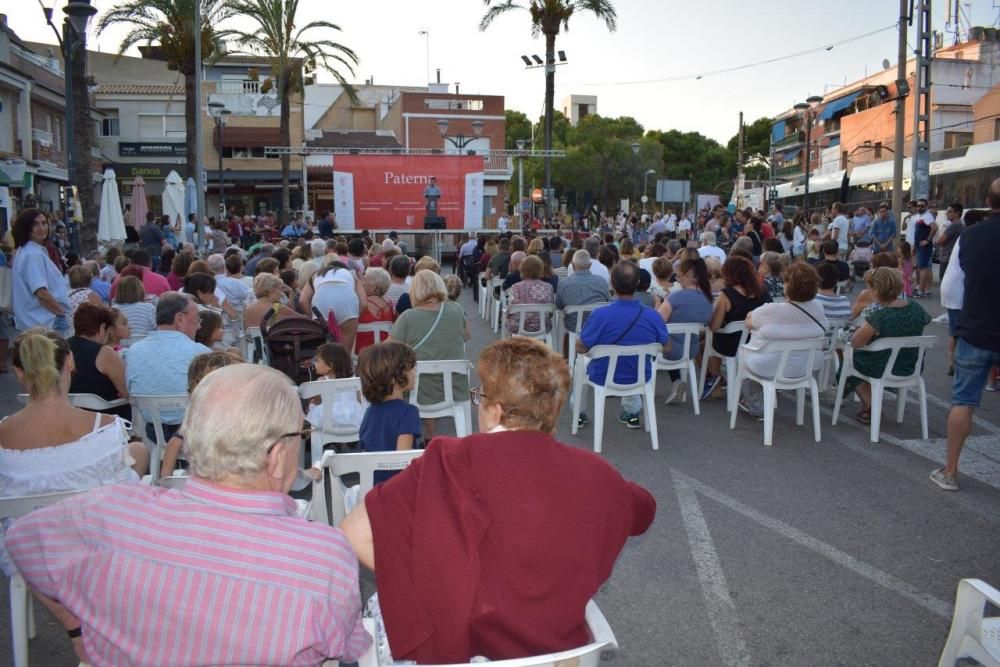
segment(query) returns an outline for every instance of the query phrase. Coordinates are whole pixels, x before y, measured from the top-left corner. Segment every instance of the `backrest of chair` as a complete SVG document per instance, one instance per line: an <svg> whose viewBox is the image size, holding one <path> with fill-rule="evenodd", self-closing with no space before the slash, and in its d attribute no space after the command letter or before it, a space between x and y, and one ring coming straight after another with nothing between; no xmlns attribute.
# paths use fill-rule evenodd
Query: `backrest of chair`
<svg viewBox="0 0 1000 667"><path fill-rule="evenodd" d="M398 451L353 453L342 454L331 451L324 452L321 462L322 468L329 468L331 483L331 505L332 525L338 525L346 516L343 494L344 488L339 482L339 476L355 473L360 475L360 488L358 496L358 503L362 500L365 494L373 488L375 471L397 471L406 468L412 461L423 453L422 448ZM320 482L314 483L313 498L314 518L318 513L323 520L327 520L325 513L325 474Z"/></svg>
<svg viewBox="0 0 1000 667"><path fill-rule="evenodd" d="M881 379L886 382L901 382L921 374L926 350L934 347L937 337L928 335L920 336L896 337L885 337L877 339L862 348L856 348L864 351L873 352L885 350L891 350L890 355ZM913 372L905 376L896 375L893 370L897 357L902 350L917 348L917 357Z"/></svg>
<svg viewBox="0 0 1000 667"><path fill-rule="evenodd" d="M366 332L373 333L374 339L374 343L378 344L387 340L393 324L393 322L383 321L368 323L359 323L357 326L357 332L360 333Z"/></svg>
<svg viewBox="0 0 1000 667"><path fill-rule="evenodd" d="M35 510L57 503L74 496L87 492L87 490L75 490L62 492L4 498L0 498L0 520L9 518L14 519L26 515Z"/></svg>
<svg viewBox="0 0 1000 667"><path fill-rule="evenodd" d="M813 338L794 340L774 340L768 341L761 346L752 349L753 353L767 354L779 354L779 360L774 375L774 381L780 383L794 383L812 374L816 361L816 355L822 352L827 342L826 336ZM794 375L786 375L789 368L789 360L793 354L799 354L803 356L802 373Z"/></svg>
<svg viewBox="0 0 1000 667"><path fill-rule="evenodd" d="M459 360L423 361L417 361L414 386L410 393L409 402L414 405L426 410L440 409L454 405L455 401L453 384L455 374L464 375L469 378L473 366L467 359ZM444 398L442 402L430 405L419 404L417 400L419 393L419 385L422 376L439 375L446 379L443 383L444 389Z"/></svg>
<svg viewBox="0 0 1000 667"><path fill-rule="evenodd" d="M189 403L189 395L168 395L164 396L152 395L133 395L131 399L135 407L140 413L145 410L149 415L148 423L152 423L156 437L156 444L162 446L166 444L163 429L163 424L161 416L162 411L169 410L186 410Z"/></svg>
<svg viewBox="0 0 1000 667"><path fill-rule="evenodd" d="M635 389L639 390L646 384L652 381L656 371L655 361L662 351L662 345L658 343L647 343L649 344L623 346L619 345L597 345L590 349L587 354L591 361L602 358L608 358L608 368L604 385L606 389L621 390ZM652 362L647 375L645 363L637 363L637 382L629 384L619 384L615 382L614 378L618 363L622 359L637 358L637 362L643 362L650 357Z"/></svg>
<svg viewBox="0 0 1000 667"><path fill-rule="evenodd" d="M563 319L564 323L568 322L568 316L572 315L576 315L575 322L575 326L571 328L568 324L563 324L566 330L571 333L578 334L586 320L593 311L601 307L609 305L609 302L597 302L593 303L580 305L568 305L563 308Z"/></svg>
<svg viewBox="0 0 1000 667"><path fill-rule="evenodd" d="M544 335L547 329L546 324L546 318L552 317L556 311L555 303L540 303L536 304L510 304L507 309L507 315L517 315L517 321L516 334L528 336L533 334L540 335ZM532 314L538 315L538 328L533 330L528 330L527 325L527 317Z"/></svg>
<svg viewBox="0 0 1000 667"><path fill-rule="evenodd" d="M322 406L332 406L339 396L350 395L352 399L356 399L357 394L361 392L361 380L355 377L327 380L320 380L303 383L299 388L300 397L304 400L320 397ZM322 422L318 424L312 424L313 428L318 428L327 433L334 433L357 434L357 427L346 429L333 423L333 417L332 410L321 409Z"/></svg>
<svg viewBox="0 0 1000 667"><path fill-rule="evenodd" d="M188 475L172 475L168 476L162 477L158 481L158 486L173 489L180 490L184 489L189 479L190 479Z"/></svg>
<svg viewBox="0 0 1000 667"><path fill-rule="evenodd" d="M129 404L129 399L117 399L112 402L94 394L77 393L68 395L69 402L76 407L87 410L98 411L103 411Z"/></svg>
<svg viewBox="0 0 1000 667"><path fill-rule="evenodd" d="M696 323L667 323L668 331L671 336L683 336L683 341L682 346L683 352L683 356L673 361L675 363L691 359L692 338L700 336L705 327ZM676 345L675 341L672 345Z"/></svg>
<svg viewBox="0 0 1000 667"><path fill-rule="evenodd" d="M270 364L268 351L266 346L259 325L245 328L244 335L247 340L247 344L249 353L247 357L247 362L266 365Z"/></svg>

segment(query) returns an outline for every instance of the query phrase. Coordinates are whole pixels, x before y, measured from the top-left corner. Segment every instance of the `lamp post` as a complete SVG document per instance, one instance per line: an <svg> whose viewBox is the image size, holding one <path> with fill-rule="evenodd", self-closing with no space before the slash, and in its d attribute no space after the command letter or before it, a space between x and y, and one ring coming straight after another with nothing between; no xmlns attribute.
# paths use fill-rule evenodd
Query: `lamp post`
<svg viewBox="0 0 1000 667"><path fill-rule="evenodd" d="M471 125L473 130L474 136L468 137L462 134L454 136L448 136L449 121L445 119L441 119L435 122L443 139L452 145L460 154L465 150L467 146L480 137L485 125L484 121L480 120L472 120ZM476 154L471 149L468 154Z"/></svg>
<svg viewBox="0 0 1000 667"><path fill-rule="evenodd" d="M87 27L91 18L97 13L97 9L90 4L90 0L72 0L63 9L65 15L61 33L53 22L53 7L41 6L47 23L55 32L64 62L64 94L66 110L65 118L66 138L65 142L68 180L69 187L77 179L75 174L77 162L74 158L75 127L74 76L73 57L77 49L85 48ZM78 196L84 189L93 187L88 176L87 181L78 185ZM80 157L84 162L89 158L89 154ZM81 81L77 83L85 89L85 83ZM68 194L65 208L69 209ZM75 229L75 222L70 228Z"/></svg>
<svg viewBox="0 0 1000 667"><path fill-rule="evenodd" d="M232 112L225 108L224 104L217 102L208 102L209 113L215 121L217 138L218 166L219 204L219 221L222 222L225 216L224 188L223 165L223 130L227 118Z"/></svg>
<svg viewBox="0 0 1000 667"><path fill-rule="evenodd" d="M633 154L632 160L633 174L633 201L638 200L638 188L637 165L636 161L640 148L640 144L634 141L631 145L632 154Z"/></svg>
<svg viewBox="0 0 1000 667"><path fill-rule="evenodd" d="M811 168L811 132L812 126L815 120L814 113L817 106L823 101L823 97L814 95L807 98L806 101L795 104L793 108L801 113L806 123L806 137L805 148L806 152L805 161L805 178L804 187L803 208L808 215L809 199L809 183Z"/></svg>
<svg viewBox="0 0 1000 667"><path fill-rule="evenodd" d="M648 188L648 177L651 175L655 175L656 171L653 169L649 169L644 173L643 190L643 212L646 213L646 204L648 200L647 194Z"/></svg>
<svg viewBox="0 0 1000 667"><path fill-rule="evenodd" d="M525 139L517 139L515 143L519 152L519 167L518 190L518 201L517 205L518 217L518 225L521 225L523 217L522 205L523 201L523 171L524 153L523 153L526 143Z"/></svg>

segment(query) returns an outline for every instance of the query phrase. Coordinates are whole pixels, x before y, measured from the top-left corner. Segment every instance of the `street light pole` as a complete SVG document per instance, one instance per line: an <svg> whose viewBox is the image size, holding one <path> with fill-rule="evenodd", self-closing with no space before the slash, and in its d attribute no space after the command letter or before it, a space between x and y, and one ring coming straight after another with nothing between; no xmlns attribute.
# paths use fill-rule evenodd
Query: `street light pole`
<svg viewBox="0 0 1000 667"><path fill-rule="evenodd" d="M650 169L645 172L644 176L643 187L643 213L645 213L647 208L646 204L648 200L647 191L648 193L648 177L651 175L655 175L657 171Z"/></svg>
<svg viewBox="0 0 1000 667"><path fill-rule="evenodd" d="M523 178L524 174L523 170L524 156L523 152L526 142L524 139L517 139L515 143L519 152L519 167L518 190L517 210L518 214L518 226L522 225L523 215L522 207L523 199Z"/></svg>
<svg viewBox="0 0 1000 667"><path fill-rule="evenodd" d="M226 121L226 117L231 114L231 111L225 108L223 104L218 102L209 102L208 105L210 114L215 121L217 134L216 138L218 157L219 212L219 222L223 222L225 215L224 187L223 164L223 130Z"/></svg>
<svg viewBox="0 0 1000 667"><path fill-rule="evenodd" d="M631 148L633 155L632 161L633 171L633 201L638 201L638 183L636 159L640 149L640 144L636 142L631 143Z"/></svg>
<svg viewBox="0 0 1000 667"><path fill-rule="evenodd" d="M823 101L823 97L819 96L810 96L803 102L797 103L793 108L804 113L804 119L806 123L806 145L804 193L803 202L803 209L808 215L809 199L809 183L811 168L811 132L814 121L814 111L817 105Z"/></svg>
<svg viewBox="0 0 1000 667"><path fill-rule="evenodd" d="M453 137L447 135L449 123L446 119L439 119L436 123L442 138L451 144L461 154L464 149L481 135L485 125L484 121L480 120L473 120L471 124L474 134L471 138L461 134Z"/></svg>

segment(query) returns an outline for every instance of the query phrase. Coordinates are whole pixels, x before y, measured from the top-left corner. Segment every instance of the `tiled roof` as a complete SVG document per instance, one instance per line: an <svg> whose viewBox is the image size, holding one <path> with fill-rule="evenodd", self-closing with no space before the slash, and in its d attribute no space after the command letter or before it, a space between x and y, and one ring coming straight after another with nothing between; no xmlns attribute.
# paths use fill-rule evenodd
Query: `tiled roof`
<svg viewBox="0 0 1000 667"><path fill-rule="evenodd" d="M339 148L401 148L402 146L394 136L379 134L372 132L350 131L324 130L322 138L305 142L308 147Z"/></svg>
<svg viewBox="0 0 1000 667"><path fill-rule="evenodd" d="M133 84L109 83L107 84L99 84L96 90L97 94L136 94L159 95L184 95L185 91L184 86L167 84Z"/></svg>

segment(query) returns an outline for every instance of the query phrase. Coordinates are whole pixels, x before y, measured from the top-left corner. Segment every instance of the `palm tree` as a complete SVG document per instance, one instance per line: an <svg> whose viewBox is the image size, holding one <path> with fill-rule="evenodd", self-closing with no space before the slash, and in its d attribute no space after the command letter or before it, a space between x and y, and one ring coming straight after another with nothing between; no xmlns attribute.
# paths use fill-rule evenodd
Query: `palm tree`
<svg viewBox="0 0 1000 667"><path fill-rule="evenodd" d="M194 134L195 114L199 112L201 94L195 88L194 15L195 7L200 5L202 30L202 59L207 62L221 54L217 50L217 35L213 26L228 17L227 11L221 0L130 0L106 12L98 21L97 28L99 34L111 25L124 24L132 27L119 44L119 57L136 44L157 45L169 69L179 71L185 78L186 150L189 176L200 182L200 176L194 173L198 137Z"/></svg>
<svg viewBox="0 0 1000 667"><path fill-rule="evenodd" d="M532 36L544 35L546 51L544 149L549 152L552 148L552 125L554 97L555 59L555 40L561 29L568 31L570 18L576 11L587 11L604 21L609 31L616 30L617 14L610 0L528 0L526 5L514 0L484 0L484 4L489 8L481 20L479 29L484 32L497 17L512 10L526 10L530 13ZM544 160L546 195L551 188L551 156L545 155Z"/></svg>
<svg viewBox="0 0 1000 667"><path fill-rule="evenodd" d="M271 74L280 104L280 134L284 146L290 146L290 99L293 92L302 93L305 83L305 66L312 70L319 66L330 72L352 100L356 100L356 92L337 67L341 66L352 75L359 60L354 51L342 44L326 39L309 40L304 36L308 31L318 29L340 31L340 27L327 21L313 21L299 28L295 25L299 0L224 0L228 11L256 22L254 31L225 30L220 35L237 42L248 51L271 59ZM289 154L281 154L282 188L282 205L279 213L281 227L287 224L290 206L289 185Z"/></svg>

